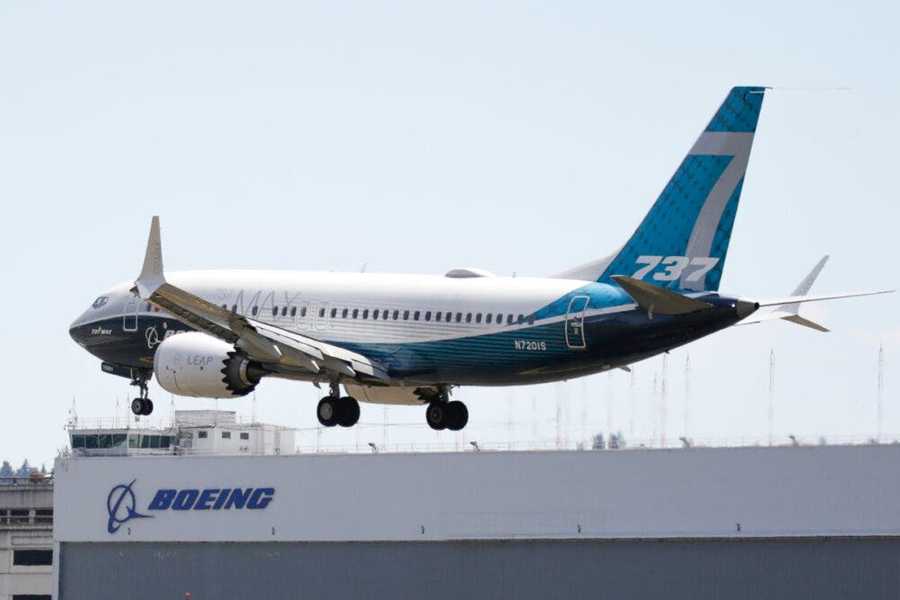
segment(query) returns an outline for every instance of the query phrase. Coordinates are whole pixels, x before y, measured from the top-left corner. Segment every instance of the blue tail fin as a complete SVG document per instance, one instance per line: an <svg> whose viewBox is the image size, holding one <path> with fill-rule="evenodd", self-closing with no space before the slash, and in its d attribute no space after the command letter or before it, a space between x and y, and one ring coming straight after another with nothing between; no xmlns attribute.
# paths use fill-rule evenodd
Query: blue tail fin
<svg viewBox="0 0 900 600"><path fill-rule="evenodd" d="M734 87L706 127L635 232L598 278L602 283L613 283L612 275L625 275L674 289L695 291L718 290L765 89L761 87Z"/></svg>

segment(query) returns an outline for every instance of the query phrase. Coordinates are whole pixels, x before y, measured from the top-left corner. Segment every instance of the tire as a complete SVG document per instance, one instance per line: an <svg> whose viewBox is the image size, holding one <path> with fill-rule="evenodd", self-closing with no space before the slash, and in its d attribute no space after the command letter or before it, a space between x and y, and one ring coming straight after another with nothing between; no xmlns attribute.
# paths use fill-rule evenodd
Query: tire
<svg viewBox="0 0 900 600"><path fill-rule="evenodd" d="M453 431L458 431L463 429L466 425L468 421L468 411L466 405L459 401L451 401L447 406L450 417L449 423L447 428Z"/></svg>
<svg viewBox="0 0 900 600"><path fill-rule="evenodd" d="M142 398L134 398L131 403L131 410L134 415L138 416L143 415L144 409L144 402Z"/></svg>
<svg viewBox="0 0 900 600"><path fill-rule="evenodd" d="M436 401L431 403L430 403L426 409L426 421L431 428L437 431L443 430L447 428L450 416L450 412L448 409L448 404L444 402Z"/></svg>
<svg viewBox="0 0 900 600"><path fill-rule="evenodd" d="M340 398L338 405L338 424L343 427L351 427L357 424L360 416L360 407L358 401L350 396Z"/></svg>
<svg viewBox="0 0 900 600"><path fill-rule="evenodd" d="M330 396L326 396L320 400L317 406L316 414L321 425L327 427L334 427L338 422L338 415L339 415L337 399Z"/></svg>
<svg viewBox="0 0 900 600"><path fill-rule="evenodd" d="M143 416L147 416L151 415L154 409L153 402L149 399L143 399L143 412L141 413Z"/></svg>

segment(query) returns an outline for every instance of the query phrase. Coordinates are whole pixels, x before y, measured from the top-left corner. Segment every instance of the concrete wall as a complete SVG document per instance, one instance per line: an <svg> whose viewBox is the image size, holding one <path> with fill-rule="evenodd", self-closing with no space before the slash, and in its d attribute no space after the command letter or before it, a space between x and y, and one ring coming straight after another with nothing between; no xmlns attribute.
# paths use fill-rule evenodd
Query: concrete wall
<svg viewBox="0 0 900 600"><path fill-rule="evenodd" d="M195 598L264 599L268 600L306 598L326 599L373 598L447 600L463 598L636 598L757 600L761 598L837 598L896 599L900 590L900 541L893 539L841 539L645 541L580 540L341 543L99 543L62 545L60 599L125 598L136 600L182 599L187 591Z"/></svg>

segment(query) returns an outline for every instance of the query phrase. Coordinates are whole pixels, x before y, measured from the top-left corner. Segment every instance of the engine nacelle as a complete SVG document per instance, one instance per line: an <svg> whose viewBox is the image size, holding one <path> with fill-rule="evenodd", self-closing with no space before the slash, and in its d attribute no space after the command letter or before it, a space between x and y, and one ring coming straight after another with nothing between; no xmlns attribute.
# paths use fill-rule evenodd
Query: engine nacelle
<svg viewBox="0 0 900 600"><path fill-rule="evenodd" d="M154 372L161 387L167 391L176 395L212 398L222 398L243 396L254 390L260 379L261 371L253 366L246 356L229 343L199 332L188 332L174 335L165 339L157 348L154 359Z"/></svg>

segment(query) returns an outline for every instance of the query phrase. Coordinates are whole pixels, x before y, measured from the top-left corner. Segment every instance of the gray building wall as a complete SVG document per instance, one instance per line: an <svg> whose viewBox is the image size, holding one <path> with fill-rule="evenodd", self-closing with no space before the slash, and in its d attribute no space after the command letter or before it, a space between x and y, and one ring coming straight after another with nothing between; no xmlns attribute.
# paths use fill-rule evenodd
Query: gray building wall
<svg viewBox="0 0 900 600"><path fill-rule="evenodd" d="M60 600L119 597L137 600L181 599L190 591L194 598L267 599L427 598L433 600L468 598L637 598L754 600L784 598L897 598L900 591L900 540L893 538L809 538L797 539L705 540L564 540L294 543L65 543L61 545Z"/></svg>

